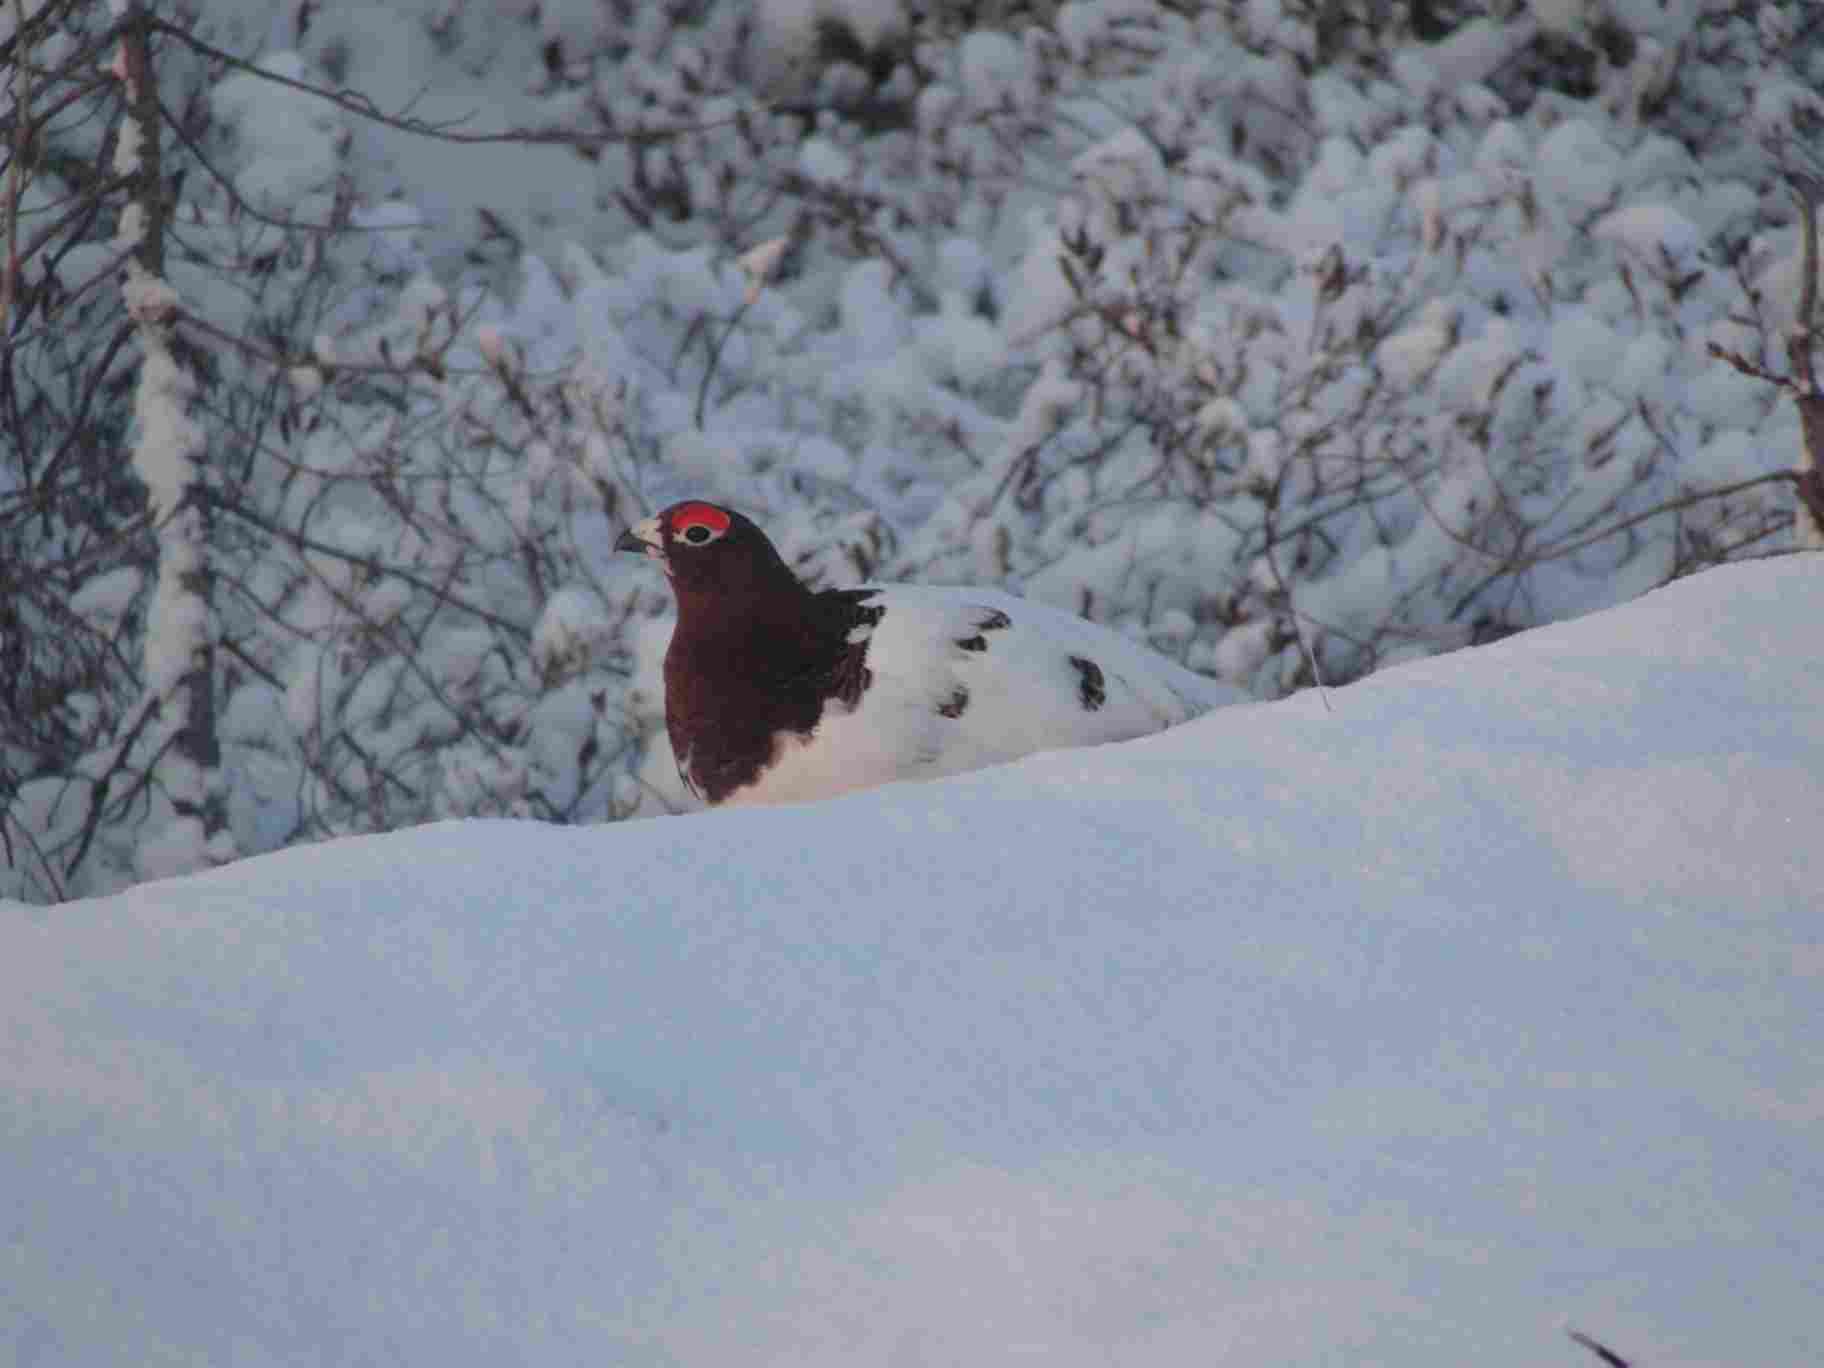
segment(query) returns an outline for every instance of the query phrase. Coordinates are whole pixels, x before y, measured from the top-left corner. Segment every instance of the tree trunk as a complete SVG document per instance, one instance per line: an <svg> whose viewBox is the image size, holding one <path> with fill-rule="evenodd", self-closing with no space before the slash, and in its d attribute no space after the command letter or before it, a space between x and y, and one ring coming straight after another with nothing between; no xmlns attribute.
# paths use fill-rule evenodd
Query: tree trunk
<svg viewBox="0 0 1824 1368"><path fill-rule="evenodd" d="M139 840L140 873L148 877L176 874L231 858L234 851L227 829L215 692L215 651L207 435L196 419L199 372L196 352L177 335L179 300L163 276L166 205L160 155L161 118L153 69L150 15L140 0L114 0L123 23L116 72L124 83L128 103L115 155L115 170L131 180L130 202L123 214L118 241L131 251L124 288L143 354L135 401L134 469L147 488L158 553L158 583L145 630L144 661L149 704L158 714L149 730L150 788L171 805L163 814L155 800L154 823L167 819Z"/></svg>

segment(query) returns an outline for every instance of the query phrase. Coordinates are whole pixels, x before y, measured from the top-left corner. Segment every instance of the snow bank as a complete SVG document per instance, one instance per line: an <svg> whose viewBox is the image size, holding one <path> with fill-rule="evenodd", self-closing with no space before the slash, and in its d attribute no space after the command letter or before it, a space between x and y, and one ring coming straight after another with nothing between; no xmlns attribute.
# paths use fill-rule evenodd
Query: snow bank
<svg viewBox="0 0 1824 1368"><path fill-rule="evenodd" d="M14 1362L816 1364L1539 1364L1576 1361L1567 1321L1653 1366L1817 1361L1816 1271L1823 1256L1824 861L1812 832L1824 781L1824 593L1815 556L1718 570L1602 615L1388 671L1332 697L1231 709L1163 736L814 805L578 829L477 821L300 848L98 901L0 914L0 1181L9 1232L0 1353Z"/></svg>

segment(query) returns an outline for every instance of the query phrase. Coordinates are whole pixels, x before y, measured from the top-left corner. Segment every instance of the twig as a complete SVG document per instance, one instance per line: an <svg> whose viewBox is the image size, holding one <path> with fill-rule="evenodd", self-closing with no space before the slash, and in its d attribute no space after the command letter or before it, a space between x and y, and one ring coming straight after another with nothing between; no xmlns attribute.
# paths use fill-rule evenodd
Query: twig
<svg viewBox="0 0 1824 1368"><path fill-rule="evenodd" d="M194 158L194 162L222 191L235 213L242 214L256 221L282 230L330 236L355 235L370 233L377 235L404 228L423 227L423 223L372 225L363 225L350 222L314 222L263 212L240 194L233 181L218 168L214 161L187 132L183 120L160 102L159 108L165 126Z"/></svg>
<svg viewBox="0 0 1824 1368"><path fill-rule="evenodd" d="M1803 448L1796 470L1791 472L1797 497L1814 544L1824 545L1824 393L1819 392L1812 360L1819 275L1817 205L1824 200L1824 182L1803 173L1794 173L1792 180L1800 211L1801 259L1800 293L1792 325L1785 336L1789 373L1781 376L1716 343L1708 344L1708 353L1743 374L1781 388L1791 395L1800 415Z"/></svg>
<svg viewBox="0 0 1824 1368"><path fill-rule="evenodd" d="M1595 1355L1611 1368L1630 1368L1629 1362L1591 1337L1571 1328L1566 1333L1572 1341L1585 1348Z"/></svg>
<svg viewBox="0 0 1824 1368"><path fill-rule="evenodd" d="M702 432L709 390L718 371L724 347L757 299L757 295L750 292L727 321L719 336L712 336L708 346L704 371L699 384L693 415L693 425L697 431Z"/></svg>
<svg viewBox="0 0 1824 1368"><path fill-rule="evenodd" d="M1279 590L1285 598L1288 615L1293 624L1296 636L1310 668L1321 701L1327 714L1334 712L1316 656L1305 636L1303 625L1290 588L1280 571L1274 551L1276 542L1275 525L1280 488L1284 480L1286 467L1282 466L1270 501L1265 501L1263 527L1264 538L1263 555Z"/></svg>
<svg viewBox="0 0 1824 1368"><path fill-rule="evenodd" d="M22 196L24 169L32 142L30 62L23 50L14 54L13 69L14 141L3 206L6 259L4 277L0 282L0 331L8 326L18 292L21 270L17 236L19 205ZM27 24L24 0L14 0L17 33L23 46Z"/></svg>
<svg viewBox="0 0 1824 1368"><path fill-rule="evenodd" d="M114 777L127 769L130 752L147 724L158 715L160 700L148 692L140 700L137 716L116 748L108 769L90 787L90 806L85 818L75 854L66 863L63 872L64 879L72 879L86 857L91 845L98 834L107 807ZM122 799L123 805L131 801L156 763L156 757L142 771L138 781ZM174 730L166 739L167 746L177 736Z"/></svg>
<svg viewBox="0 0 1824 1368"><path fill-rule="evenodd" d="M239 519L300 550L326 556L367 570L376 575L393 577L430 595L438 601L488 624L522 645L530 641L531 634L529 630L473 601L458 596L445 585L439 585L404 567L379 561L375 556L347 551L277 524L239 501L231 501L217 495L211 498L211 507Z"/></svg>
<svg viewBox="0 0 1824 1368"><path fill-rule="evenodd" d="M1809 518L1813 537L1824 542L1824 395L1819 392L1812 364L1818 284L1817 205L1824 197L1824 184L1809 175L1795 174L1792 181L1800 203L1802 241L1802 271L1801 292L1794 323L1786 339L1794 399L1799 411L1805 450L1794 489Z"/></svg>
<svg viewBox="0 0 1824 1368"><path fill-rule="evenodd" d="M722 118L655 129L579 134L557 129L512 129L489 133L460 132L456 126L468 119L435 122L381 109L369 96L350 88L331 89L282 75L203 41L179 25L155 17L153 27L176 38L197 53L257 77L324 100L358 116L407 133L459 144L508 143L581 147L585 148L617 143L642 144L664 142L736 123L744 115L736 114Z"/></svg>

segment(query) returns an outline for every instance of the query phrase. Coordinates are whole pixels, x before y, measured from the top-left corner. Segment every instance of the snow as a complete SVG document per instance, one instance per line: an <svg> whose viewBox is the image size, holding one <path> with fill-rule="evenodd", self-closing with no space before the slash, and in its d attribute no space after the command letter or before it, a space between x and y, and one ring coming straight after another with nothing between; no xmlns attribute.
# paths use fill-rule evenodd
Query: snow
<svg viewBox="0 0 1824 1368"><path fill-rule="evenodd" d="M339 143L345 136L340 115L327 103L291 87L278 85L250 71L230 74L211 92L211 111L237 140L236 151L244 168L236 177L236 193L256 206L295 204L304 193L322 187L334 178ZM296 53L282 51L261 59L259 70L293 82L309 82L310 73Z"/></svg>
<svg viewBox="0 0 1824 1368"><path fill-rule="evenodd" d="M1407 49L1394 57L1394 71L1403 86L1414 94L1425 95L1441 91L1458 91L1483 81L1532 39L1536 31L1526 23L1498 23L1487 19L1465 22L1444 41Z"/></svg>
<svg viewBox="0 0 1824 1368"><path fill-rule="evenodd" d="M1376 350L1376 362L1392 382L1405 387L1411 387L1421 382L1437 365L1455 341L1458 321L1451 303L1447 300L1435 299L1426 303L1413 323L1401 332L1385 339Z"/></svg>
<svg viewBox="0 0 1824 1368"><path fill-rule="evenodd" d="M530 653L540 670L547 674L574 671L589 658L591 650L611 635L612 627L603 614L598 600L574 586L567 586L552 595L534 630Z"/></svg>
<svg viewBox="0 0 1824 1368"><path fill-rule="evenodd" d="M1824 861L1813 831L1824 788L1824 584L1816 555L1721 568L1602 614L1386 671L1330 696L1227 709L1162 735L814 805L581 828L476 820L301 847L95 901L0 914L0 1191L7 1216L0 1359L42 1363L1186 1364L1573 1365L1567 1324L1654 1368L1818 1362L1818 1269L1824 1266Z"/></svg>
<svg viewBox="0 0 1824 1368"><path fill-rule="evenodd" d="M69 607L72 615L112 626L118 624L126 615L144 584L144 576L137 568L124 567L91 579L69 599Z"/></svg>
<svg viewBox="0 0 1824 1368"><path fill-rule="evenodd" d="M819 138L805 140L800 153L800 168L805 177L812 182L834 186L850 180L854 172L854 159L843 149L831 140Z"/></svg>
<svg viewBox="0 0 1824 1368"><path fill-rule="evenodd" d="M1584 37L1591 26L1591 0L1530 0L1530 9L1535 20L1546 30L1574 38Z"/></svg>
<svg viewBox="0 0 1824 1368"><path fill-rule="evenodd" d="M1539 171L1555 195L1584 211L1600 209L1614 198L1621 170L1621 159L1608 140L1591 124L1577 120L1568 120L1543 139L1538 151Z"/></svg>
<svg viewBox="0 0 1824 1368"><path fill-rule="evenodd" d="M1699 253L1700 236L1695 226L1681 214L1663 205L1630 205L1602 217L1590 228L1594 237L1619 243L1639 258L1684 266Z"/></svg>

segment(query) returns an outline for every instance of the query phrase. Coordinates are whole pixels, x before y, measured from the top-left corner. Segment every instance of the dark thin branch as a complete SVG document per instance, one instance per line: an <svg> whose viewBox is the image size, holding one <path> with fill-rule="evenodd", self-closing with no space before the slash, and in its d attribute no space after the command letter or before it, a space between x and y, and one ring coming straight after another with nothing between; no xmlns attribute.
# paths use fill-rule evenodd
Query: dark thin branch
<svg viewBox="0 0 1824 1368"><path fill-rule="evenodd" d="M1566 1333L1572 1341L1585 1348L1595 1355L1610 1368L1630 1368L1629 1362L1591 1337L1571 1328Z"/></svg>
<svg viewBox="0 0 1824 1368"><path fill-rule="evenodd" d="M17 298L21 276L21 260L18 248L18 217L24 186L27 162L36 126L31 116L31 62L19 59L12 64L11 91L14 110L14 142L4 190L0 192L0 215L3 219L5 261L0 279L0 331L7 327ZM18 20L26 18L22 0L15 0ZM22 32L25 26L22 21L18 26Z"/></svg>
<svg viewBox="0 0 1824 1368"><path fill-rule="evenodd" d="M1805 450L1794 489L1815 536L1824 540L1824 397L1816 383L1812 355L1816 340L1815 321L1819 269L1817 239L1817 204L1824 200L1824 183L1808 175L1794 175L1794 186L1800 202L1803 274L1797 313L1787 344L1792 380L1791 387L1799 413Z"/></svg>
<svg viewBox="0 0 1824 1368"><path fill-rule="evenodd" d="M35 482L38 489L45 489L58 477L65 462L73 456L81 456L89 437L89 422L91 409L108 382L116 356L134 337L134 326L124 318L116 327L107 344L101 351L98 363L89 365L77 407L66 424L67 430L63 441L39 473Z"/></svg>
<svg viewBox="0 0 1824 1368"><path fill-rule="evenodd" d="M1795 328L1809 338L1813 333L1818 282L1818 263L1816 205L1824 200L1824 182L1803 173L1794 173L1792 179L1801 214L1802 251L1801 292L1795 315Z"/></svg>
<svg viewBox="0 0 1824 1368"><path fill-rule="evenodd" d="M118 744L108 770L90 785L90 809L85 818L77 849L65 865L64 878L73 878L85 859L90 848L99 831L102 818L107 809L112 782L116 776L126 770L129 755L145 727L159 713L159 700L148 693L142 697L137 717ZM157 764L155 759L142 769L141 780ZM129 801L139 788L137 783L122 802ZM167 745L177 736L174 731L167 739Z"/></svg>
<svg viewBox="0 0 1824 1368"><path fill-rule="evenodd" d="M1592 532L1541 545L1529 555L1509 558L1460 597L1453 610L1453 616L1465 610L1481 593L1501 579L1522 574L1546 562L1574 554L1665 515L1770 484L1797 483L1800 475L1790 470L1778 470L1727 485L1706 487L1660 502L1634 515L1603 525Z"/></svg>
<svg viewBox="0 0 1824 1368"><path fill-rule="evenodd" d="M450 317L448 336L434 349L419 349L403 360L363 361L339 359L325 360L309 350L290 354L262 346L245 335L228 330L200 314L180 308L175 320L250 358L282 371L301 366L315 368L327 377L357 374L404 380L419 374L439 383L453 377L477 376L495 373L486 364L464 367L451 367L443 359L468 322L480 310L480 299L465 313Z"/></svg>
<svg viewBox="0 0 1824 1368"><path fill-rule="evenodd" d="M67 898L67 887L58 872L50 853L46 851L35 835L27 826L12 819L9 815L10 803L8 808L0 808L0 828L8 831L6 843L9 867L17 867L11 842L10 830L16 828L29 849L30 856L36 860L36 875L47 880L54 899L61 902Z"/></svg>
<svg viewBox="0 0 1824 1368"><path fill-rule="evenodd" d="M1817 341L1815 321L1819 279L1817 205L1824 202L1824 182L1809 175L1794 173L1793 183L1800 209L1801 271L1800 293L1793 322L1786 336L1788 374L1781 376L1716 343L1709 344L1708 353L1749 377L1774 385L1790 394L1799 412L1803 447L1797 470L1790 473L1796 497L1813 536L1824 541L1824 394L1818 388L1812 354Z"/></svg>
<svg viewBox="0 0 1824 1368"><path fill-rule="evenodd" d="M558 129L514 129L486 133L461 131L462 120L435 122L383 110L363 93L346 87L333 90L279 74L205 42L182 27L165 20L153 20L155 26L202 55L259 78L324 100L359 117L411 134L457 144L485 144L504 143L592 148L615 144L643 145L660 143L734 124L742 115L738 114L694 124L682 124L664 128L580 134Z"/></svg>
<svg viewBox="0 0 1824 1368"><path fill-rule="evenodd" d="M280 541L306 551L331 557L367 570L376 575L395 578L431 595L436 599L489 624L522 644L529 643L531 634L526 628L481 606L458 597L447 588L402 567L382 563L372 556L349 552L275 523L241 503L228 501L217 496L211 499L212 507L259 528Z"/></svg>
<svg viewBox="0 0 1824 1368"><path fill-rule="evenodd" d="M181 120L160 102L159 106L164 123L193 157L196 165L223 191L235 211L263 224L283 230L327 236L389 232L402 227L421 227L423 224L373 226L342 222L319 223L265 213L239 194L231 179L218 170L214 162L186 131Z"/></svg>

